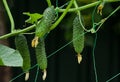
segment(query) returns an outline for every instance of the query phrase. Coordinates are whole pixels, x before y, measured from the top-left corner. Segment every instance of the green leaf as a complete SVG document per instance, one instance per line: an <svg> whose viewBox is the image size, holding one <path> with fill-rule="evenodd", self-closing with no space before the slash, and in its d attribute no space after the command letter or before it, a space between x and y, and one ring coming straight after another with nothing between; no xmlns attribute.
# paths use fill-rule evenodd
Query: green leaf
<svg viewBox="0 0 120 82"><path fill-rule="evenodd" d="M19 51L13 49L6 46L0 44L0 65L4 66L8 66L19 67L23 66L23 60L19 52Z"/></svg>
<svg viewBox="0 0 120 82"><path fill-rule="evenodd" d="M23 14L29 16L29 17L25 22L33 24L37 22L39 19L43 17L44 16L38 13L35 13L23 12Z"/></svg>
<svg viewBox="0 0 120 82"><path fill-rule="evenodd" d="M0 59L0 65L4 65L1 58Z"/></svg>

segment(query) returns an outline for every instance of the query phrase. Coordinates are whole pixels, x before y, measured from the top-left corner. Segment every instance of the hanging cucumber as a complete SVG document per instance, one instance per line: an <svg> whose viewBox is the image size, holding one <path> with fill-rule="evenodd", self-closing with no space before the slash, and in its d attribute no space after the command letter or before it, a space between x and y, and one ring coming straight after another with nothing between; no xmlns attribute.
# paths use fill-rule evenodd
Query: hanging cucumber
<svg viewBox="0 0 120 82"><path fill-rule="evenodd" d="M50 7L49 7L46 9L45 10L43 14L43 17L40 22L37 26L36 29L35 36L42 37L46 34L45 33L49 32L50 27L55 19L56 12L55 11L54 7L52 6Z"/></svg>
<svg viewBox="0 0 120 82"><path fill-rule="evenodd" d="M37 48L36 46L36 56L37 62L40 68L43 72L43 80L45 80L47 73L46 68L47 70L47 59L45 50L45 46L44 39L42 38L38 40L40 40L40 42L38 44Z"/></svg>
<svg viewBox="0 0 120 82"><path fill-rule="evenodd" d="M79 21L79 16L76 16L73 22L73 43L74 49L77 54L78 60L79 65L82 60L82 55L80 54L83 50L84 46L84 34L83 36L84 32L84 31Z"/></svg>
<svg viewBox="0 0 120 82"><path fill-rule="evenodd" d="M32 41L32 47L36 47L38 43L38 38L40 38L44 36L44 35L50 31L50 28L52 24L55 20L55 16L56 14L55 10L53 6L50 7L47 8L47 10L46 8L43 14L43 17L39 23L37 24L35 33L35 37ZM36 43L35 44L35 42L36 42Z"/></svg>
<svg viewBox="0 0 120 82"><path fill-rule="evenodd" d="M28 47L26 38L24 37L26 36L19 34L21 35L17 35L15 38L15 41L16 49L19 51L23 58L23 68L22 66L23 71L26 71L25 81L26 80L30 79L29 78L29 74L28 70L29 70L31 66L30 61L30 55Z"/></svg>

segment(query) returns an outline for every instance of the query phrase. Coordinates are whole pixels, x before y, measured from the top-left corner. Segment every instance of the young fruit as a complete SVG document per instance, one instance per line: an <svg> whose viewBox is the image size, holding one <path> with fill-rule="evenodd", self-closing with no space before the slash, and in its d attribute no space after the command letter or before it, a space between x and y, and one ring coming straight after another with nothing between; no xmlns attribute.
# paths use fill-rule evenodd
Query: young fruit
<svg viewBox="0 0 120 82"><path fill-rule="evenodd" d="M50 31L50 28L52 24L55 20L55 16L56 14L55 10L53 6L50 6L52 7L48 7L47 10L46 8L43 14L43 16L40 22L37 24L35 33L35 37L33 40L32 41L32 47L36 47L37 45L38 44L33 42L39 42L35 40L37 39L34 39L36 38L40 38L44 36L44 35Z"/></svg>
<svg viewBox="0 0 120 82"><path fill-rule="evenodd" d="M78 56L78 63L80 63L82 59L82 56L79 54L83 51L84 45L84 31L79 21L79 16L76 16L73 22L73 45L76 53L78 53L77 58Z"/></svg>
<svg viewBox="0 0 120 82"><path fill-rule="evenodd" d="M15 38L15 42L16 48L20 53L23 58L23 68L22 66L23 71L26 71L26 74L28 78L29 78L28 74L29 76L28 72L29 74L28 70L29 70L31 66L30 61L30 53L28 48L27 41L25 37L26 36L19 34L21 35L17 35ZM27 78L26 80L28 80ZM25 77L26 77L26 76L25 75Z"/></svg>
<svg viewBox="0 0 120 82"><path fill-rule="evenodd" d="M45 46L44 39L42 38L38 40L40 40L40 43L39 41L38 45L35 50L36 50L36 56L37 62L40 68L43 72L44 73L43 76L43 80L45 80L47 73L46 75L47 71L46 73L47 65L47 59L45 50Z"/></svg>

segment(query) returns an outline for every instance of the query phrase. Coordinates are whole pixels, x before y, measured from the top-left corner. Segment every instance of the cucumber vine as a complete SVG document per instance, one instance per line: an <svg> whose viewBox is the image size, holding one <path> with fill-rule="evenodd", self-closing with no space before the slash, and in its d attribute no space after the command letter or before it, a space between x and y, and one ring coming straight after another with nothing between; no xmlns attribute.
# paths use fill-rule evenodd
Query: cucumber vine
<svg viewBox="0 0 120 82"><path fill-rule="evenodd" d="M102 15L102 9L104 8L105 4L106 3L119 2L120 0L101 0L93 2L92 3L81 6L78 6L77 0L70 0L65 9L57 6L56 8L53 6L51 0L46 0L48 7L44 10L43 14L35 13L23 12L23 15L26 15L30 17L24 22L29 23L31 24L31 25L23 29L17 30L16 28L15 30L15 25L14 20L11 13L6 0L2 0L7 13L10 20L11 27L11 32L7 34L0 36L0 40L9 38L15 36L16 36L15 42L16 44L16 49L12 49L14 55L13 56L18 53L19 56L21 60L22 61L18 61L19 63L20 64L15 66L17 67L18 66L22 67L26 74L25 80L28 80L29 76L29 69L32 68L30 64L30 55L28 47L26 41L27 43L27 41L25 37L26 36L20 35L26 33L33 29L35 29L35 32L32 34L36 34L31 43L34 50L35 47L36 54L37 64L43 72L43 80L45 80L47 73L47 58L45 50L44 36L49 33L56 28L59 24L64 18L67 14L67 13L71 13L76 12L76 16L73 22L73 44L75 51L78 55L77 54L78 59L78 63L80 63L82 60L81 52L83 51L84 45L84 35L82 35L89 32L92 33L96 33L105 22L108 18L109 18L120 9L120 6L119 6L109 15L97 23L93 21L93 25L90 29L86 29L82 21L82 17L81 12L82 11L89 8L96 6L97 12L93 12ZM8 63L6 65L2 57L0 52L0 64L4 66L9 66ZM2 45L0 45L0 49L6 48L6 51L4 51L4 54L7 50L7 49L11 50L11 49ZM56 13L62 13L59 17ZM9 81L12 82L12 81L13 80ZM15 65L10 65L13 66ZM15 53L16 51L17 53ZM21 57L20 55L21 53ZM21 65L22 64L24 65Z"/></svg>

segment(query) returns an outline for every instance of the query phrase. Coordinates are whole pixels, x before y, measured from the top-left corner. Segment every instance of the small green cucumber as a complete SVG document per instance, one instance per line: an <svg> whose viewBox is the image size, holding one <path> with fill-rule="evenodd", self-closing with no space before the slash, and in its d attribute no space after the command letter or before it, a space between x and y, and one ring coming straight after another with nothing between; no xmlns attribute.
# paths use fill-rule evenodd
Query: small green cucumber
<svg viewBox="0 0 120 82"><path fill-rule="evenodd" d="M40 67L41 70L43 70L47 68L47 59L45 49L45 45L43 37L42 39L38 39L40 40L37 47L35 48L36 52L36 56L37 62Z"/></svg>
<svg viewBox="0 0 120 82"><path fill-rule="evenodd" d="M44 39L42 38L38 39L40 40L36 48L35 47L36 51L36 56L37 62L40 68L43 72L43 77L42 77L44 81L46 79L47 73L46 68L47 70L47 59L45 50L45 46Z"/></svg>
<svg viewBox="0 0 120 82"><path fill-rule="evenodd" d="M76 16L73 22L73 43L74 49L77 54L78 59L78 63L80 63L82 59L82 57L80 53L83 51L84 45L84 30L81 25L79 20L79 16Z"/></svg>
<svg viewBox="0 0 120 82"><path fill-rule="evenodd" d="M16 49L19 51L23 58L23 68L22 66L23 71L28 71L30 69L31 65L30 60L31 62L30 57L30 53L28 48L27 41L24 35L20 34L21 35L17 35L15 38L15 41Z"/></svg>
<svg viewBox="0 0 120 82"><path fill-rule="evenodd" d="M36 29L35 36L38 37L42 37L47 33L48 33L53 22L54 22L56 13L54 7L52 6L50 7L49 7L46 9L45 10L43 14L43 17L36 27Z"/></svg>
<svg viewBox="0 0 120 82"><path fill-rule="evenodd" d="M74 48L77 53L81 53L83 51L84 45L84 34L83 36L84 32L84 31L79 21L79 17L78 16L76 17L75 18L73 22L73 44Z"/></svg>

